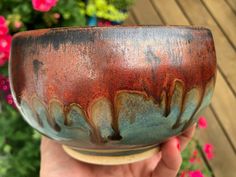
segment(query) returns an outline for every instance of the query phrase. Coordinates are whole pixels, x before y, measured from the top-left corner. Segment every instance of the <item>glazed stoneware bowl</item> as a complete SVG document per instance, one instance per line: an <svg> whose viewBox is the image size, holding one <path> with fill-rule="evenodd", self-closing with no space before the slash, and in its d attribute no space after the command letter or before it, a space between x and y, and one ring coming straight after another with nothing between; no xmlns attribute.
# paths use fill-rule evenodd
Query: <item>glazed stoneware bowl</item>
<svg viewBox="0 0 236 177"><path fill-rule="evenodd" d="M86 162L98 164L117 164L128 163L144 159L156 153L158 145L173 136L178 135L197 121L197 114L210 103L215 83L216 65L216 58L213 40L211 33L208 29L197 27L171 26L147 26L121 27L66 28L46 29L16 33L12 42L10 65L10 77L11 89L18 108L27 122L34 128L43 134L62 144L66 152L73 157Z"/></svg>

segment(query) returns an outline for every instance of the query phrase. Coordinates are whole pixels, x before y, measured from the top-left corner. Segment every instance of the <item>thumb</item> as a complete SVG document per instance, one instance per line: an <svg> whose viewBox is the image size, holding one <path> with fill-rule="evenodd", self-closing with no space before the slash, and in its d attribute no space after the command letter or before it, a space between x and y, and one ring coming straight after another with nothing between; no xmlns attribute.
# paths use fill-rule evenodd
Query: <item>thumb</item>
<svg viewBox="0 0 236 177"><path fill-rule="evenodd" d="M169 140L169 141L162 145L161 150L162 156L161 160L158 164L152 175L152 177L176 177L182 162L182 157L181 157L179 140L177 138L173 138Z"/></svg>

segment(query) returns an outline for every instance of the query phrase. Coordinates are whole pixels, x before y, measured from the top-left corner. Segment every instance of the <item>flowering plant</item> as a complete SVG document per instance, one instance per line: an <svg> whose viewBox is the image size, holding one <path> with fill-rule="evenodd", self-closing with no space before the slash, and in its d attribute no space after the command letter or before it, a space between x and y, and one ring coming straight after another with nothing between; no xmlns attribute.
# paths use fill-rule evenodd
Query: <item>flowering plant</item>
<svg viewBox="0 0 236 177"><path fill-rule="evenodd" d="M179 177L208 177L212 176L211 171L205 162L205 160L211 160L214 156L214 148L212 144L208 143L207 143L202 146L200 144L197 140L193 138L193 139L188 146L182 153L183 161L181 168L179 172ZM207 128L207 122L205 117L201 116L200 115L198 122L198 127L197 131L205 131L203 130Z"/></svg>

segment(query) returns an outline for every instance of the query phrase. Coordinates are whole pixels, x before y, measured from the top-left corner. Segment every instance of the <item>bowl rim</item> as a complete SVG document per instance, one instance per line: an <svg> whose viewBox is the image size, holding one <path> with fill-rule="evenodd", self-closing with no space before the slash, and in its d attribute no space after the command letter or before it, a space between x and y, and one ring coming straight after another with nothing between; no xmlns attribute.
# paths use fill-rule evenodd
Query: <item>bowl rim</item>
<svg viewBox="0 0 236 177"><path fill-rule="evenodd" d="M37 29L24 31L16 33L13 36L13 38L21 37L36 36L40 36L47 33L48 32L60 32L77 31L84 31L89 30L93 32L97 30L101 30L106 29L110 30L125 29L138 29L136 30L154 28L158 29L165 28L175 30L179 29L183 30L200 31L206 31L211 33L211 30L208 28L204 26L186 25L114 25L112 26L84 26L86 27L75 26L63 27L49 28Z"/></svg>

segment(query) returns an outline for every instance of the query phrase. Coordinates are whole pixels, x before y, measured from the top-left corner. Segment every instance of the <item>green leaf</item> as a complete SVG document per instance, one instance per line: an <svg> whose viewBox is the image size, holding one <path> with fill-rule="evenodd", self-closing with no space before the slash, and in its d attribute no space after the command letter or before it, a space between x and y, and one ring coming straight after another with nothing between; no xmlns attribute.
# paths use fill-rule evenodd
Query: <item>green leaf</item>
<svg viewBox="0 0 236 177"><path fill-rule="evenodd" d="M10 153L10 152L12 148L9 144L5 144L7 145L4 145L3 150L3 152L7 154Z"/></svg>

